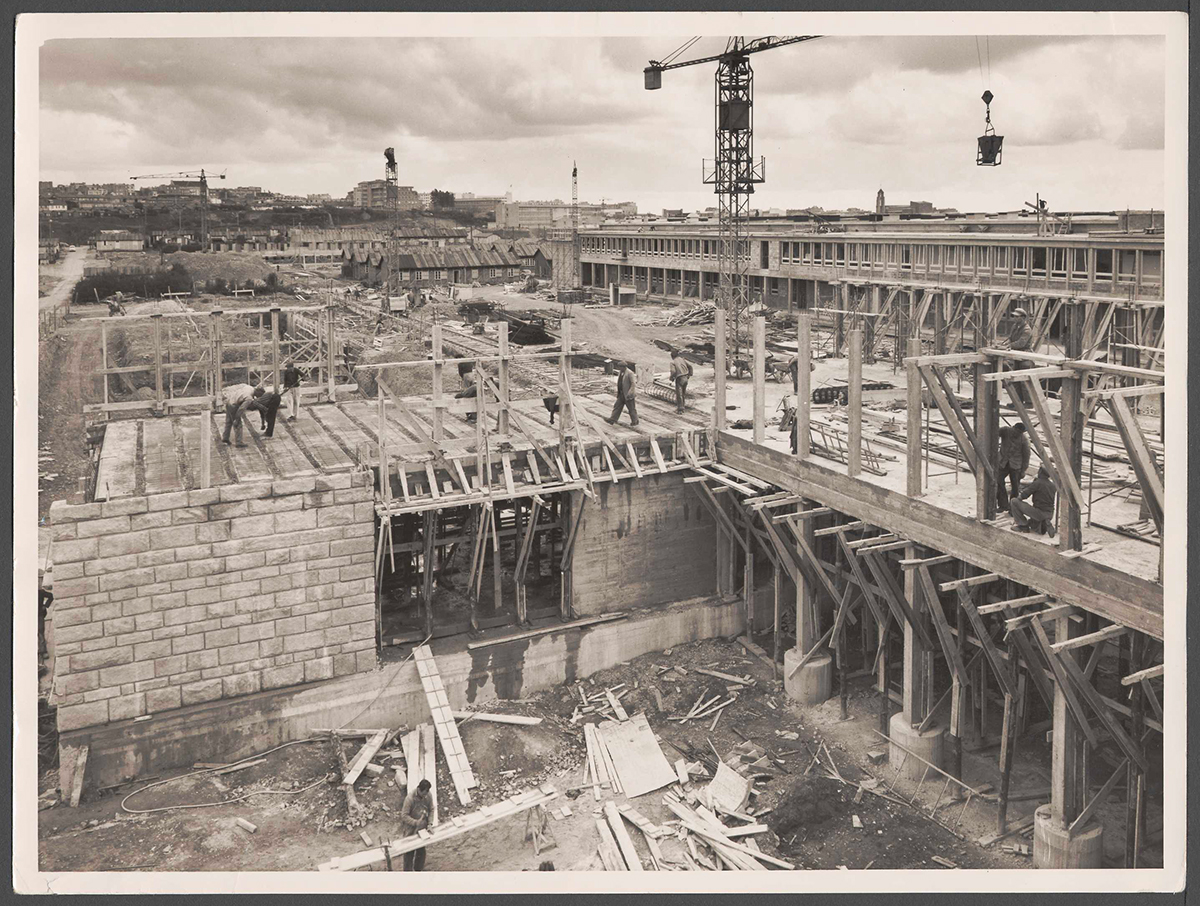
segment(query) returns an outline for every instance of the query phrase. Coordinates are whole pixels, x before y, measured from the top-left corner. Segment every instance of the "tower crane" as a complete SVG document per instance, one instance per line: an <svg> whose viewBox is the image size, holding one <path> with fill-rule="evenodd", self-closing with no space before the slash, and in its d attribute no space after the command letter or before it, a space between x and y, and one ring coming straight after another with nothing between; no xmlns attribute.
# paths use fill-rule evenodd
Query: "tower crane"
<svg viewBox="0 0 1200 906"><path fill-rule="evenodd" d="M735 358L746 344L744 317L749 304L749 248L742 234L755 184L765 181L765 161L761 156L756 163L753 156L753 74L748 55L821 37L813 35L784 37L768 36L748 40L739 36L729 37L724 53L680 62L673 61L680 51L675 51L664 63L653 59L644 70L645 88L652 91L661 88L663 71L706 63L717 63L715 79L715 159L702 163L703 183L713 185L719 201L718 267L719 277L717 304L728 312L733 324L733 347ZM682 49L690 47L697 39L691 39Z"/></svg>
<svg viewBox="0 0 1200 906"><path fill-rule="evenodd" d="M208 251L207 213L208 207L208 175L203 168L198 171L189 171L172 173L131 176L130 180L147 179L179 179L198 178L201 192L201 246L204 251ZM227 177L224 171L214 177L223 180Z"/></svg>

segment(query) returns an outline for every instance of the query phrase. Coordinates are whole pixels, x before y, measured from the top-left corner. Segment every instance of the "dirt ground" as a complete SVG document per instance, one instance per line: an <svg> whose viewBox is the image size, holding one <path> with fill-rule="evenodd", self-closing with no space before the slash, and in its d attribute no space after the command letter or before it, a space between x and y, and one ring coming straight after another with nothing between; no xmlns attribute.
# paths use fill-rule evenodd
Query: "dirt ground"
<svg viewBox="0 0 1200 906"><path fill-rule="evenodd" d="M854 697L855 720L838 724L836 701L805 713L775 690L770 667L728 640L710 640L651 654L601 672L581 683L589 692L623 683L631 691L621 702L630 714L644 710L669 762L684 756L676 749L725 753L749 738L781 762L748 805L772 830L756 836L759 847L802 868L945 868L932 860L936 855L962 868L1029 868L1029 859L973 842L994 827L994 804L972 802L961 824L951 831L925 816L940 785L926 784L913 806L868 793L853 803L859 780L876 777L884 788L891 780L886 766L871 765L856 737L873 725L874 692ZM364 830L373 841L396 835L403 796L392 771L359 779L355 789L366 816L366 826L347 825L345 799L333 784L336 763L330 742L297 743L265 756L266 762L223 777L183 772L179 779L129 798L145 781L106 791L88 791L78 810L57 806L40 812L41 863L44 870L312 870L324 860L364 849L359 833ZM544 782L553 783L561 795L550 807L570 804L573 815L548 822L556 847L537 856L524 840L525 815L512 816L429 849L426 870L525 870L551 858L558 870L600 868L594 819L600 805L589 792L577 793L587 758L581 722L569 722L578 700L577 688L562 686L518 702L492 703L488 709L544 717L538 727L506 726L470 720L460 724L464 747L479 782L470 806L459 805L438 746L439 809L443 822ZM725 693L723 682L694 672L703 667L754 677L757 683L727 708L714 731L708 719L682 724L666 718L685 714L702 692ZM659 790L634 799L631 804L654 823L671 821ZM824 741L844 782L832 779L826 758L806 773L819 741ZM666 858L682 858L683 845L675 836L659 841ZM400 747L394 744L373 759L385 767L398 763ZM643 837L629 828L645 864L650 864ZM915 790L900 782L890 794L908 800ZM136 810L202 805L133 815L122 808L123 796L126 808ZM939 810L940 820L951 824L960 807ZM234 824L239 816L258 826L250 835ZM688 674L657 674L667 665L682 665ZM651 687L658 687L666 711L658 713ZM348 759L361 742L345 741ZM776 731L798 733L796 741L779 736ZM1009 815L1017 821L1023 814L1014 806ZM243 801L219 804L249 794Z"/></svg>

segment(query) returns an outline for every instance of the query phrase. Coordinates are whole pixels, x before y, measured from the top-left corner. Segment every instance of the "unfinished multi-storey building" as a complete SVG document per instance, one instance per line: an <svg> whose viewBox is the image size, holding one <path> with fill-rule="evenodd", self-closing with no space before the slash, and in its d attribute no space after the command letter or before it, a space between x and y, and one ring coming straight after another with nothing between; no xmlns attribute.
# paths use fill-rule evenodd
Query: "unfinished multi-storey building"
<svg viewBox="0 0 1200 906"><path fill-rule="evenodd" d="M797 445L766 429L764 322L753 324L750 428L726 425L727 372L714 369L712 401L683 412L644 393L638 427L605 424L612 393L575 365L569 317L554 347L532 351L509 345L506 323L491 341L440 323L429 324L430 356L346 369L334 307L170 314L122 320L121 329L151 336L149 359L104 369L105 400L90 407L106 417L152 409L160 416L110 420L96 439L96 472L82 500L53 504L51 647L63 774L73 771L75 748L89 745L88 775L101 785L212 757L234 758L360 712L365 726L417 721L427 705L417 671L403 654L432 637L451 706L530 692L690 640L753 633L765 639L788 695L808 706L827 699L852 662L876 678L880 722L897 775L922 779L932 767L960 777L963 746L998 737L1002 827L1014 748L1027 733L1052 731L1051 793L1036 817L1034 863L1045 868L1101 865L1099 807L1124 783L1132 860L1150 802L1161 802L1163 632L1161 419L1161 336L1116 334L1128 308L1135 327L1161 322L1162 289L1148 290L1162 238L1030 236L1020 240L1046 250L1044 285L935 280L925 271L861 270L867 237L762 238L765 265L831 243L859 263L854 279L895 311L852 305L797 316ZM240 449L217 443L212 402L231 380L271 378L288 354L314 370L301 418ZM993 452L1000 422L1023 422L1057 492L1054 541L1015 533L997 519ZM886 451L864 438L863 363L882 338L898 346L902 409ZM818 317L846 362L846 407L835 417L810 407L809 365ZM1035 327L1062 347L1015 354L998 344L1005 308L1020 293L1044 302ZM584 279L670 278L679 268L598 261L595 241L613 236L584 234ZM108 378L138 370L153 376L153 400L111 402ZM1058 246L1083 244L1089 291L1056 272ZM920 236L937 249L983 244L994 264L999 235ZM1132 294L1094 290L1105 259L1117 285L1133 248ZM190 330L207 339L207 354L172 355L172 337ZM477 396L455 397L461 371L473 372ZM716 314L716 362L725 361L725 322ZM175 390L190 373L203 391L186 397ZM703 255L703 237L667 240Z"/></svg>

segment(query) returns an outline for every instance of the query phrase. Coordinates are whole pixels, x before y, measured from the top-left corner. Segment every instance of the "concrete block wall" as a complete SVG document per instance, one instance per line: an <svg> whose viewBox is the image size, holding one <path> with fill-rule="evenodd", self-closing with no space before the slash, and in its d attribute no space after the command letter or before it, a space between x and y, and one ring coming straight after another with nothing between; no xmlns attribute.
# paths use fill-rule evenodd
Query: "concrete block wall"
<svg viewBox="0 0 1200 906"><path fill-rule="evenodd" d="M716 527L711 515L684 481L682 473L647 474L645 478L612 484L596 483L597 500L586 502L575 545L573 568L573 607L579 616L642 607L713 595L716 585Z"/></svg>
<svg viewBox="0 0 1200 906"><path fill-rule="evenodd" d="M233 485L77 505L55 502L50 510L55 584L52 610L55 702L60 732L96 726L193 705L375 669L374 495L369 472L355 472Z"/></svg>

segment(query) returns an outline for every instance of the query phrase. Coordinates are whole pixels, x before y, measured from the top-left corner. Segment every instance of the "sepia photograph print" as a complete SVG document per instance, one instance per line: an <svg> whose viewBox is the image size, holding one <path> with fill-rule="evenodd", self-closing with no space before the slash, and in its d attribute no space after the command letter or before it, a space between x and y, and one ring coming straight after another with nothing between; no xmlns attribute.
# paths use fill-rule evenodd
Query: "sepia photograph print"
<svg viewBox="0 0 1200 906"><path fill-rule="evenodd" d="M215 13L21 15L16 28L14 315L14 890L25 893L1181 891L1186 856L1187 18L1183 13Z"/></svg>

